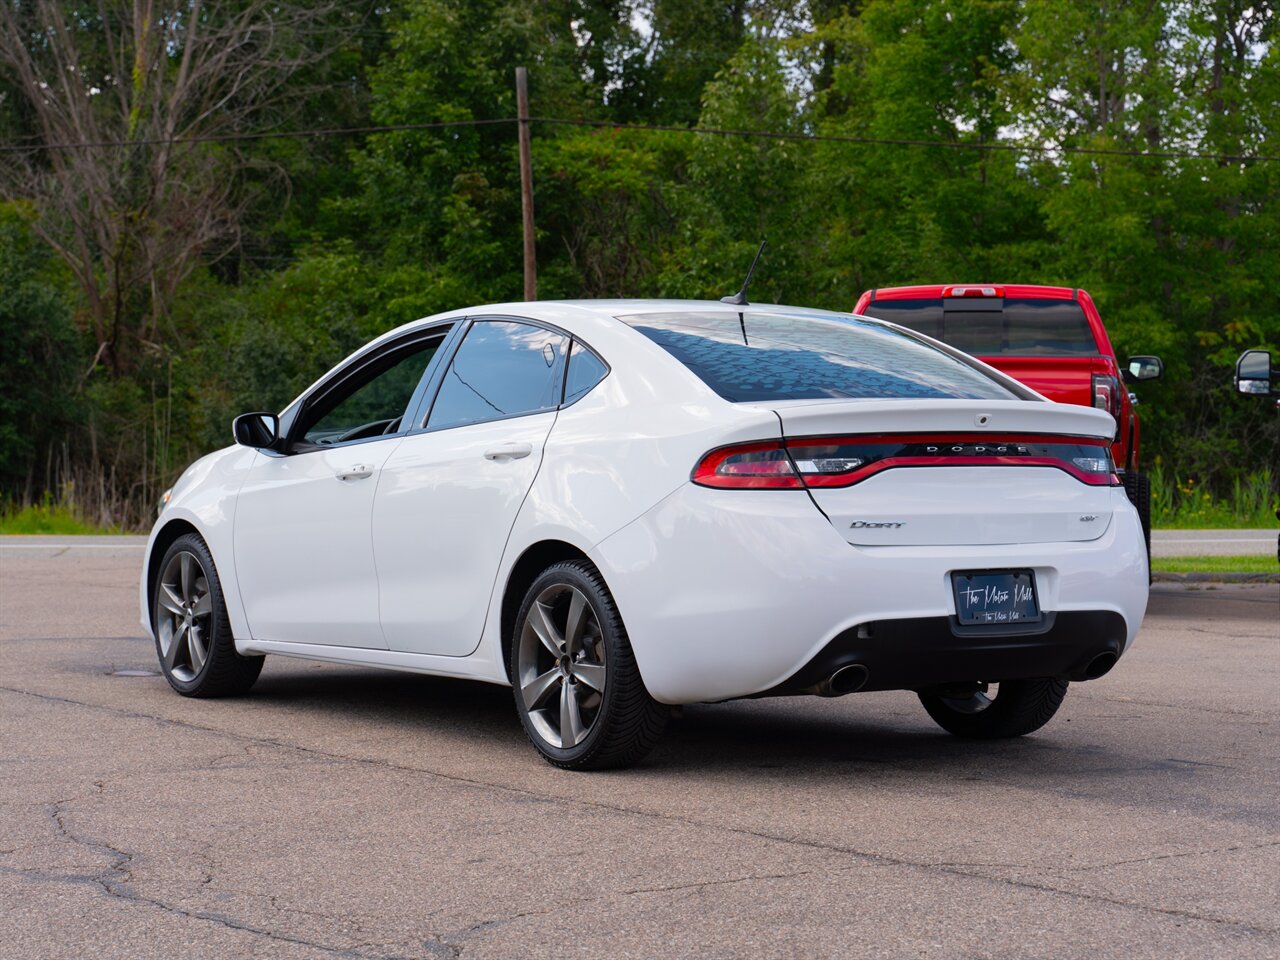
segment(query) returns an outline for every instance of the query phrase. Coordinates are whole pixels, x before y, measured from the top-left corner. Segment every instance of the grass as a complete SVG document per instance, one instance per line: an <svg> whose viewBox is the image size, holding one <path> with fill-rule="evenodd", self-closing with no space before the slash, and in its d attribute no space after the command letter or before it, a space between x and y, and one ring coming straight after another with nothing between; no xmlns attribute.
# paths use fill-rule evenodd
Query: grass
<svg viewBox="0 0 1280 960"><path fill-rule="evenodd" d="M1202 572L1207 573L1280 573L1280 564L1274 555L1258 555L1254 556L1195 556L1173 557L1153 557L1151 563L1153 572L1182 573Z"/></svg>
<svg viewBox="0 0 1280 960"><path fill-rule="evenodd" d="M7 504L0 505L0 535L64 535L109 534L121 532L118 527L100 527L85 521L69 506L46 501L19 507Z"/></svg>
<svg viewBox="0 0 1280 960"><path fill-rule="evenodd" d="M1275 475L1268 467L1235 480L1230 491L1224 496L1217 496L1199 487L1194 479L1182 479L1166 473L1158 463L1150 474L1152 486L1152 527L1159 529L1270 529L1276 525L1277 493Z"/></svg>

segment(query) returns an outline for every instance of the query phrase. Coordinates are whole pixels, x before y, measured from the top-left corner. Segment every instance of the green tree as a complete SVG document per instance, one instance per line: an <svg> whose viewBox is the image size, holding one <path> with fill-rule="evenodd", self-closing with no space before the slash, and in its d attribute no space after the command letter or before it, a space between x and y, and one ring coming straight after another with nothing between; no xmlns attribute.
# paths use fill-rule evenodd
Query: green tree
<svg viewBox="0 0 1280 960"><path fill-rule="evenodd" d="M805 192L831 213L816 259L825 266L820 282L849 306L862 288L935 280L1007 279L1041 273L1049 240L1037 208L1036 184L1027 178L1015 153L974 149L997 140L1017 121L1010 107L1010 77L1018 55L1014 44L1018 7L1013 1L916 3L909 0L880 0L869 3L855 16L842 16L819 26L817 33L836 62L829 89L821 92L815 104L817 129L826 134L896 140L935 141L956 146L849 145L828 143L814 150Z"/></svg>
<svg viewBox="0 0 1280 960"><path fill-rule="evenodd" d="M1275 293L1259 280L1274 270L1280 178L1275 164L1207 159L1109 157L1076 155L1039 163L1034 167L1044 186L1041 207L1058 241L1057 273L1095 293L1118 351L1162 354L1170 365L1167 382L1143 389L1144 440L1149 463L1157 458L1209 484L1223 485L1241 461L1261 465L1280 455L1273 412L1239 404L1230 394L1229 369L1241 348L1280 341L1280 319ZM1240 156L1276 152L1278 72L1269 14L1248 4L1107 4L1063 6L1029 2L1020 44L1024 54L1023 113L1035 139L1071 146L1156 152L1187 151Z"/></svg>
<svg viewBox="0 0 1280 960"><path fill-rule="evenodd" d="M690 150L688 181L675 188L676 242L670 254L664 258L658 282L665 295L702 298L726 295L736 291L762 239L771 244L752 284L751 299L763 301L802 299L805 282L798 254L810 230L795 230L803 206L800 188L804 146L787 140L738 137L696 136ZM742 130L759 129L791 134L801 130L800 98L787 81L780 43L753 33L706 88L700 126Z"/></svg>
<svg viewBox="0 0 1280 960"><path fill-rule="evenodd" d="M335 205L348 219L349 231L393 263L415 263L460 279L474 300L499 300L519 295L521 284L519 189L515 126L505 123L426 131L407 131L375 135L353 158L362 187L358 195ZM529 4L500 0L475 0L467 3L413 0L391 21L391 53L372 71L373 119L384 124L498 120L515 116L514 65L524 64L530 67L532 108L536 114L566 117L590 116L599 109L602 97L584 77L585 66L596 57L580 47L571 14L576 4Z"/></svg>
<svg viewBox="0 0 1280 960"><path fill-rule="evenodd" d="M1 177L12 191L26 177L28 205L0 214L0 299L6 304L0 483L10 495L47 484L50 445L66 437L67 466L116 498L113 518L140 524L180 465L226 440L229 417L250 407L278 408L352 348L397 323L451 307L518 298L521 290L521 223L513 67L529 67L533 115L590 124L533 125L539 287L544 297L652 295L715 297L736 289L760 239L770 240L751 298L850 309L861 289L913 282L1043 282L1093 291L1118 350L1164 355L1168 380L1141 387L1145 458L1223 491L1241 474L1280 459L1280 418L1230 393L1230 365L1241 348L1280 345L1280 300L1271 281L1280 248L1280 163L1247 159L1280 154L1280 67L1273 5L1241 0L1093 0L1072 4L1043 0L549 0L394 0L389 4L202 4L202 20L161 4L153 21L39 0L5 8L0 49L0 137L15 142L82 135L47 111L68 102L92 138L128 141L126 149L10 152ZM206 73L206 89L244 92L228 113L170 110L191 28L203 57L231 56L232 71ZM218 134L453 122L460 127L168 145L164 131ZM250 46L198 43L236 24L291 56L266 61ZM609 128L609 122L771 131L794 139ZM54 268L31 231L58 247L75 281ZM75 82L55 64L70 43L80 69ZM897 143L813 142L810 133Z"/></svg>
<svg viewBox="0 0 1280 960"><path fill-rule="evenodd" d="M69 280L52 254L29 230L29 214L12 205L0 205L0 344L0 381L5 385L0 392L0 491L29 499L54 485L53 457L56 449L66 438L78 409L75 397L77 370L88 359L82 357L71 319Z"/></svg>

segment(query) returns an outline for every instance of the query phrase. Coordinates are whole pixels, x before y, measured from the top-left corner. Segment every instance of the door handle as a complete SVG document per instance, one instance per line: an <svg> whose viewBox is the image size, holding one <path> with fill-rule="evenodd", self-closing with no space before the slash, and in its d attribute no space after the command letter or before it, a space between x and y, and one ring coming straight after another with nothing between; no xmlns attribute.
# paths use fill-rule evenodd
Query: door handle
<svg viewBox="0 0 1280 960"><path fill-rule="evenodd" d="M336 477L339 481L346 482L368 478L373 474L373 467L368 465L358 464L342 470L335 474Z"/></svg>
<svg viewBox="0 0 1280 960"><path fill-rule="evenodd" d="M532 454L532 447L529 443L515 442L507 442L486 450L483 455L485 459L497 462L506 462L524 458Z"/></svg>

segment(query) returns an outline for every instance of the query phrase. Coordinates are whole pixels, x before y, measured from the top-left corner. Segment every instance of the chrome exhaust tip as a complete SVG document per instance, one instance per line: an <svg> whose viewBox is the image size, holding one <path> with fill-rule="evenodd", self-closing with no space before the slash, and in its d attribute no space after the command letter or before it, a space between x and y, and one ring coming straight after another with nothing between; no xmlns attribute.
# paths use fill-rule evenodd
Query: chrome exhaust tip
<svg viewBox="0 0 1280 960"><path fill-rule="evenodd" d="M866 683L869 678L869 671L864 665L855 663L845 665L837 669L827 678L811 689L816 695L826 697L838 697L853 693L861 689Z"/></svg>

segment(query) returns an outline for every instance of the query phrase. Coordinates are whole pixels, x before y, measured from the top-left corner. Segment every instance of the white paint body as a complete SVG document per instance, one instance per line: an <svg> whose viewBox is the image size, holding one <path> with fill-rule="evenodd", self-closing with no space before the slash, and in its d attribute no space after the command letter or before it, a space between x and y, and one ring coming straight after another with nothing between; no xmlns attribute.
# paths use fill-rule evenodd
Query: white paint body
<svg viewBox="0 0 1280 960"><path fill-rule="evenodd" d="M672 704L750 696L784 682L840 632L869 621L954 615L950 571L1001 567L1034 569L1042 610L1112 611L1123 617L1132 644L1147 603L1147 562L1139 517L1120 487L1092 487L1049 467L941 467L888 470L849 488L806 490L714 490L691 483L691 471L706 452L726 444L845 433L1012 431L1110 438L1115 424L1106 412L1041 400L865 400L728 403L650 339L617 319L629 313L726 309L718 304L643 301L503 304L438 315L387 333L335 369L418 327L475 316L523 317L554 326L588 344L612 369L584 398L559 410L285 456L233 446L204 457L183 473L152 532L140 590L142 625L152 631L149 579L156 539L172 538L174 522L191 526L206 540L217 566L237 647L244 654L270 653L508 683L501 633L502 605L512 567L525 551L548 540L570 545L595 563L617 602L646 685L655 699ZM850 519L908 521L904 528L849 528ZM521 454L492 460L485 454L505 444ZM357 480L336 479L356 466L369 471ZM991 367L985 370L1002 385L1012 382ZM332 372L294 402L295 410Z"/></svg>

